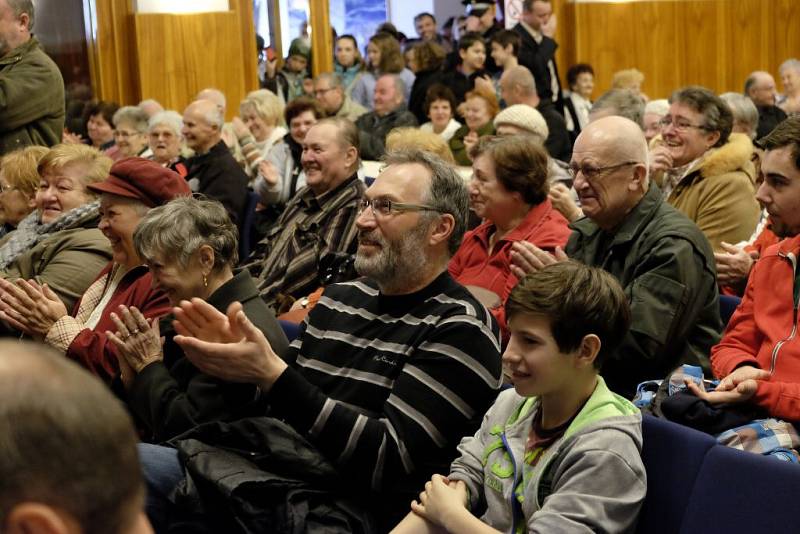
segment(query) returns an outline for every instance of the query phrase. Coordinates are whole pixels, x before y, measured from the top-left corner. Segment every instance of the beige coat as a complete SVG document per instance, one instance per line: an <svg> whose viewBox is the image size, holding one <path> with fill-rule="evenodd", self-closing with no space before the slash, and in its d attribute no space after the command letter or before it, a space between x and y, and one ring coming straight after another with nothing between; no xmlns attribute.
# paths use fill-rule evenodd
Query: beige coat
<svg viewBox="0 0 800 534"><path fill-rule="evenodd" d="M741 134L731 134L729 141L709 154L689 170L685 178L673 189L668 198L668 202L695 222L708 239L715 251L721 250L720 242L735 243L749 239L754 231L759 218L760 208L755 198L755 168L751 160L753 145L748 136Z"/></svg>
<svg viewBox="0 0 800 534"><path fill-rule="evenodd" d="M12 280L20 278L33 279L40 283L46 283L59 296L66 306L68 311L72 310L76 302L98 275L111 258L111 250L109 240L96 228L76 228L58 231L39 242L32 248L15 259L6 270L0 272L0 277Z"/></svg>

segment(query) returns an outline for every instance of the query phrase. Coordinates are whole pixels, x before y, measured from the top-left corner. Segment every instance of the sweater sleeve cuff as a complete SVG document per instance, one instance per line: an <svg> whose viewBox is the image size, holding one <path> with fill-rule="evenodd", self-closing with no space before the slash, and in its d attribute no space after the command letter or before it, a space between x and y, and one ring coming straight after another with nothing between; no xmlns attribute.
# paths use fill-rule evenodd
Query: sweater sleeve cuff
<svg viewBox="0 0 800 534"><path fill-rule="evenodd" d="M311 428L324 405L326 398L317 387L308 382L301 374L291 367L287 367L269 391L268 398L273 415L283 419L295 428L298 432L305 433Z"/></svg>
<svg viewBox="0 0 800 534"><path fill-rule="evenodd" d="M712 369L718 370L720 375L715 378L723 379L736 369L743 366L761 367L756 359L751 355L742 353L726 356L722 362L719 358L716 363L712 357Z"/></svg>
<svg viewBox="0 0 800 534"><path fill-rule="evenodd" d="M85 327L83 323L71 316L65 315L57 321L53 325L48 332L45 338L45 343L57 349L66 354L69 347L77 336Z"/></svg>

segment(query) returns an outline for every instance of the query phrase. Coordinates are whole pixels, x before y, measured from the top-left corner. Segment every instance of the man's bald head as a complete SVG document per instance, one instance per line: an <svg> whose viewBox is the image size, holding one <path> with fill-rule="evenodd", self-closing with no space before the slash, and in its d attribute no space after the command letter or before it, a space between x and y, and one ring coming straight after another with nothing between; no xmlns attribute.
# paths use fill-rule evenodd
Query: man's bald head
<svg viewBox="0 0 800 534"><path fill-rule="evenodd" d="M574 187L579 197L585 215L606 231L610 231L619 226L629 213L639 202L646 193L649 186L647 161L648 155L644 134L637 124L630 120L619 116L611 116L596 120L586 126L576 140L570 165L575 175Z"/></svg>
<svg viewBox="0 0 800 534"><path fill-rule="evenodd" d="M525 66L516 66L504 71L499 82L501 93L503 98L509 105L520 104L526 104L535 107L538 103L538 98L535 80L530 71Z"/></svg>
<svg viewBox="0 0 800 534"><path fill-rule="evenodd" d="M776 85L773 77L770 73L763 71L755 71L749 75L745 83L744 90L744 94L750 98L756 106L772 106L775 102Z"/></svg>
<svg viewBox="0 0 800 534"><path fill-rule="evenodd" d="M0 525L12 531L26 532L48 509L55 521L75 522L84 533L117 533L131 531L150 531L143 515L144 485L141 476L136 445L137 439L132 423L124 408L103 383L71 361L41 345L8 341L0 341L0 480ZM145 527L139 530L134 525Z"/></svg>
<svg viewBox="0 0 800 534"><path fill-rule="evenodd" d="M599 148L614 156L627 161L636 161L646 165L648 156L648 145L643 132L637 124L629 119L619 116L608 116L589 123L581 132L576 143L583 138L584 142Z"/></svg>
<svg viewBox="0 0 800 534"><path fill-rule="evenodd" d="M215 88L207 88L200 91L196 96L195 100L209 100L215 103L220 109L224 116L226 109L226 98L223 92Z"/></svg>

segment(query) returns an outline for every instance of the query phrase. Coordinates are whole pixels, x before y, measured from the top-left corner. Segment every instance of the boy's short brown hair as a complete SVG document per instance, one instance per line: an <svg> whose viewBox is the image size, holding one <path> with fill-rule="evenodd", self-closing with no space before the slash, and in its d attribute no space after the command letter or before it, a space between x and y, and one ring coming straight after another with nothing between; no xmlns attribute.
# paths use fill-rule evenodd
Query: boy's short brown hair
<svg viewBox="0 0 800 534"><path fill-rule="evenodd" d="M595 368L600 369L605 358L618 347L628 330L630 322L630 308L623 290L616 278L603 270L573 261L565 261L548 266L521 279L511 292L506 303L506 316L509 322L516 315L522 313L541 315L548 317L553 337L561 352L569 352L578 348L586 335L593 334L600 338L601 348L594 362Z"/></svg>

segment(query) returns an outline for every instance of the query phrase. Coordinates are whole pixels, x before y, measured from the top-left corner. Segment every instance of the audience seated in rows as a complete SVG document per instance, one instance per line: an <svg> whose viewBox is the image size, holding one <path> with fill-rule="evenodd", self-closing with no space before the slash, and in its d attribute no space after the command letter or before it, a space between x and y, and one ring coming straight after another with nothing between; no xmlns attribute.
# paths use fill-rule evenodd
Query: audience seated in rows
<svg viewBox="0 0 800 534"><path fill-rule="evenodd" d="M71 359L77 361L109 384L119 376L119 370L114 348L105 333L115 328L114 317L120 305L137 307L147 319L160 317L169 311L169 302L165 292L153 284L153 276L133 247L133 231L147 211L176 197L191 194L186 181L176 173L148 160L137 158L125 158L114 165L104 180L86 185L90 190L101 195L99 230L111 245L112 259L105 267L93 269L87 273L93 280L74 308L68 308L49 287L24 277L15 283L0 279L0 287L4 293L0 317L20 331L43 341Z"/></svg>
<svg viewBox="0 0 800 534"><path fill-rule="evenodd" d="M582 132L576 141L570 166L585 217L572 224L573 232L563 253L557 252L555 257L524 241L515 243L511 255L514 272L518 277L556 261L571 259L607 270L620 281L630 302L632 313L631 328L620 346L604 363L603 377L610 388L627 398L632 398L637 385L644 380L665 376L681 363L690 363L708 368L708 351L719 339L721 325L713 253L708 241L693 222L664 201L658 187L649 180L647 165L647 145L641 128L630 120L620 117L607 117L590 123Z"/></svg>
<svg viewBox="0 0 800 534"><path fill-rule="evenodd" d="M449 165L422 151L394 153L387 158L385 169L365 194L358 219L359 237L356 268L365 278L329 287L302 327L286 360L281 360L235 304L225 316L199 301L183 304L177 315L180 334L176 340L193 363L212 376L258 385L268 397L272 417L282 418L293 431L301 434L345 476L337 477L336 492L340 497L351 491L357 498L355 509L368 509L378 522L377 531L385 531L402 517L417 486L448 465L460 438L477 430L479 420L495 396L501 377L497 328L484 307L446 273L446 264L461 240L466 224L468 201L463 181ZM258 451L261 458L264 444L249 428L270 423L267 417L224 427L198 428L196 436L215 439L208 444L225 448L228 436L240 443L237 449ZM146 451L143 460L156 489L159 478L178 481L185 476L176 451L162 448ZM239 481L262 477L262 471L251 464ZM204 456L210 462L238 462L226 454ZM185 466L194 479L206 468L191 463ZM336 505L331 495L319 487L318 499ZM303 487L314 487L314 479L305 473ZM220 507L213 505L205 509L219 518ZM253 502L260 510L277 503ZM151 495L162 502L166 495L161 491ZM312 136L327 124L314 127L308 135ZM178 447L191 446L191 439L179 442Z"/></svg>

